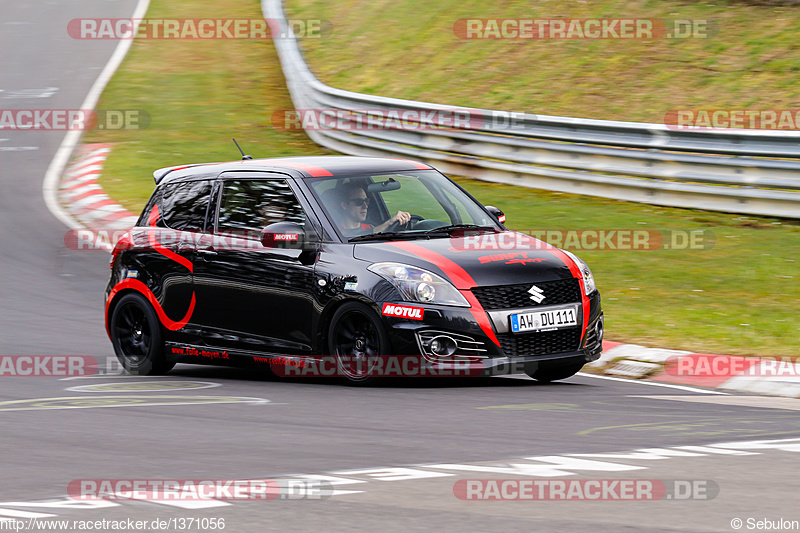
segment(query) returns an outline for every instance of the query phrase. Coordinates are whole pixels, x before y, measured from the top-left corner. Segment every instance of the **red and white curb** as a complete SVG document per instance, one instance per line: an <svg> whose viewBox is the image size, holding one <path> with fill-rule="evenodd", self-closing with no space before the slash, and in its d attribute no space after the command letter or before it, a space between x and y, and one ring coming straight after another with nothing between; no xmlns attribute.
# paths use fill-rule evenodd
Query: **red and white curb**
<svg viewBox="0 0 800 533"><path fill-rule="evenodd" d="M103 169L104 163L112 147L108 144L88 144L80 147L75 158L62 177L59 188L58 200L66 211L82 225L90 229L123 230L133 227L138 217L110 198L103 190L98 181Z"/></svg>
<svg viewBox="0 0 800 533"><path fill-rule="evenodd" d="M686 351L651 348L633 344L624 344L604 341L604 352L599 360L589 364L587 368L600 370L603 374L632 378L646 378L660 382L714 388L725 390L794 398L800 398L800 364L797 357L750 357L697 353Z"/></svg>

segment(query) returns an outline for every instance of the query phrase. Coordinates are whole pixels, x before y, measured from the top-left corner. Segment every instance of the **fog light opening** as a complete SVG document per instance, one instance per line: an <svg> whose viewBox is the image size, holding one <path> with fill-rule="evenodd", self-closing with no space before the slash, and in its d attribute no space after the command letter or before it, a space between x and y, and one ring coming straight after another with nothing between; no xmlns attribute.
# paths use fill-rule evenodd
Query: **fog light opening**
<svg viewBox="0 0 800 533"><path fill-rule="evenodd" d="M601 316L596 323L595 327L595 331L596 333L598 342L601 342L603 340L604 328L604 320L602 316Z"/></svg>
<svg viewBox="0 0 800 533"><path fill-rule="evenodd" d="M430 349L433 354L440 357L445 357L453 355L456 351L458 346L456 341L452 338L448 336L441 335L433 338L430 343Z"/></svg>

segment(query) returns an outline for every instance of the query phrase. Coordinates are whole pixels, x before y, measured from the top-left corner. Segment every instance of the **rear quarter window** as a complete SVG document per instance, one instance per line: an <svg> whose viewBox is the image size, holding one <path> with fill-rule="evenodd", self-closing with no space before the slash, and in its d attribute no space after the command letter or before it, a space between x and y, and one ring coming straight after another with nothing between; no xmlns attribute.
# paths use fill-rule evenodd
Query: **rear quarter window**
<svg viewBox="0 0 800 533"><path fill-rule="evenodd" d="M213 180L201 180L196 181L165 184L155 191L139 220L139 225L166 227L177 230L198 231L204 230L209 201L213 185Z"/></svg>

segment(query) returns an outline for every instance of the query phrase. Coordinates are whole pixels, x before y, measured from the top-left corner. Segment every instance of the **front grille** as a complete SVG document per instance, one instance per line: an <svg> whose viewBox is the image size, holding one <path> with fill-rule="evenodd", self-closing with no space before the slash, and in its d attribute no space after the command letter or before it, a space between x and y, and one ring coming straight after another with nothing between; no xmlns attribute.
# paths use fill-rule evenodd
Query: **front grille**
<svg viewBox="0 0 800 533"><path fill-rule="evenodd" d="M512 357L517 356L526 356L547 355L578 351L581 337L581 328L570 328L543 332L535 332L519 334L504 333L496 335L506 356Z"/></svg>
<svg viewBox="0 0 800 533"><path fill-rule="evenodd" d="M556 305L581 301L581 295L579 281L573 277L573 279L512 285L473 288L472 292L485 310L507 309L514 308L530 307L538 305ZM544 292L544 299L538 304L532 299L529 290L535 285Z"/></svg>

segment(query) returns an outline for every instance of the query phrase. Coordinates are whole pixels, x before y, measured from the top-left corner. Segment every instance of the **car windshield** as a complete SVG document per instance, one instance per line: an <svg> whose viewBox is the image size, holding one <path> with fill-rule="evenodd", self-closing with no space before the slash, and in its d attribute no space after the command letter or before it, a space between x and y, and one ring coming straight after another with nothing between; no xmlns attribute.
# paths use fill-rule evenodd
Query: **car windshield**
<svg viewBox="0 0 800 533"><path fill-rule="evenodd" d="M347 177L317 178L308 181L313 191L342 238L351 241L431 237L465 228L497 231L502 230L488 213L474 200L447 178L432 169Z"/></svg>

